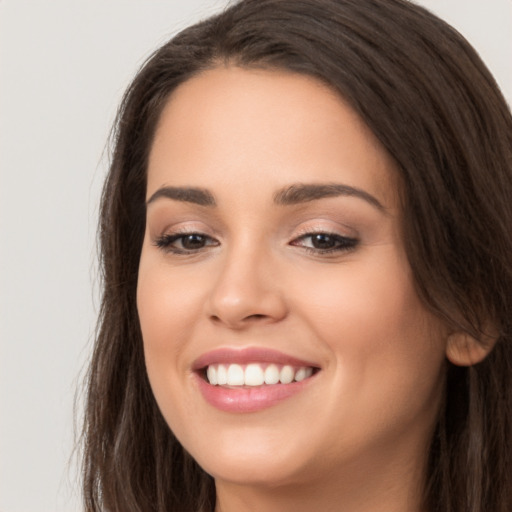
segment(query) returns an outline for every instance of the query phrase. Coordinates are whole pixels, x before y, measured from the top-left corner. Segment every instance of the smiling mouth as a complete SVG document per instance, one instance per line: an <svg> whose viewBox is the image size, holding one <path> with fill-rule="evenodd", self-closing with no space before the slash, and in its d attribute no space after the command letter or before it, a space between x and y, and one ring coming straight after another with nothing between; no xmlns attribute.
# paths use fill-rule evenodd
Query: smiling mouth
<svg viewBox="0 0 512 512"><path fill-rule="evenodd" d="M201 374L204 380L213 386L220 386L232 388L266 386L288 384L295 382L300 382L309 378L320 370L318 368L307 366L302 366L282 365L271 363L255 363L245 364L211 364L201 370Z"/></svg>
<svg viewBox="0 0 512 512"><path fill-rule="evenodd" d="M196 377L197 388L207 402L220 411L234 414L258 412L273 407L282 402L302 393L313 384L322 368L313 362L294 357L285 353L264 347L226 348L217 349L204 354L192 363L192 369Z"/></svg>

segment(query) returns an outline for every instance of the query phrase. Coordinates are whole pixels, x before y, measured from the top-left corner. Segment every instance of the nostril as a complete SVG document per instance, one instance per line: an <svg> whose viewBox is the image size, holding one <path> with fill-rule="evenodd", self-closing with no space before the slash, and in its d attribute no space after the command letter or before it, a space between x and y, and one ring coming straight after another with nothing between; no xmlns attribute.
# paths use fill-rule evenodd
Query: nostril
<svg viewBox="0 0 512 512"><path fill-rule="evenodd" d="M232 322L228 320L224 319L217 315L211 315L210 320L217 324L220 323L224 323L233 324L233 326L237 325L238 327L242 327L253 322L257 322L262 321L270 317L264 314L252 314L242 318L239 320Z"/></svg>
<svg viewBox="0 0 512 512"><path fill-rule="evenodd" d="M252 296L248 294L237 297L233 294L230 295L226 293L222 294L213 294L206 306L209 319L214 324L224 324L229 327L237 329L247 327L250 325L281 320L286 316L287 311L286 306L282 298L279 294L262 293L261 296Z"/></svg>

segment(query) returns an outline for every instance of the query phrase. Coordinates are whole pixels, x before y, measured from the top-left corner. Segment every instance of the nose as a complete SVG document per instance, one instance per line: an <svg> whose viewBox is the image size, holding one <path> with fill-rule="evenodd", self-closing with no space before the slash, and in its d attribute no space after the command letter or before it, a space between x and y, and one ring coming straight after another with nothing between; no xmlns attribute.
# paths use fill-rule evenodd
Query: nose
<svg viewBox="0 0 512 512"><path fill-rule="evenodd" d="M255 251L248 248L244 250L233 250L226 254L223 261L219 266L219 272L208 301L208 312L210 319L231 329L240 330L256 324L277 322L285 318L288 312L277 274L277 270L269 252L261 251Z"/></svg>

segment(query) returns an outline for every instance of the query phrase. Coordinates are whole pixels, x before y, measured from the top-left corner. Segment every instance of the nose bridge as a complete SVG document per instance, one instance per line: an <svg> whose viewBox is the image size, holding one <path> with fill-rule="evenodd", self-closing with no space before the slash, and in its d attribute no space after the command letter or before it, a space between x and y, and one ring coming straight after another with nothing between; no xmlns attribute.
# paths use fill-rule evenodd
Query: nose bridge
<svg viewBox="0 0 512 512"><path fill-rule="evenodd" d="M227 247L219 265L219 273L211 292L209 314L215 320L220 321L233 328L240 328L254 321L275 321L281 319L286 313L286 309L276 274L275 263L271 249L263 242L259 243L247 233Z"/></svg>

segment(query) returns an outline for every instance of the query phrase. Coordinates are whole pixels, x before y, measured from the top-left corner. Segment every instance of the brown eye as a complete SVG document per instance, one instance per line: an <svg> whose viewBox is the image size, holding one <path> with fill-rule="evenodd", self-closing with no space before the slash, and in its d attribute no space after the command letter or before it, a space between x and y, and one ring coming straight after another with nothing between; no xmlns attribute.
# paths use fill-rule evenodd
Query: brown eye
<svg viewBox="0 0 512 512"><path fill-rule="evenodd" d="M331 249L335 247L337 243L337 240L329 234L322 233L318 233L320 234L311 235L311 244L313 248L322 250Z"/></svg>
<svg viewBox="0 0 512 512"><path fill-rule="evenodd" d="M186 235L181 237L181 245L183 249L190 250L195 250L203 248L207 244L207 240L205 236L198 234L192 234Z"/></svg>
<svg viewBox="0 0 512 512"><path fill-rule="evenodd" d="M153 244L165 252L169 252L177 254L191 254L202 250L212 246L218 246L219 242L209 236L199 233L178 233L174 234L165 234L158 238Z"/></svg>
<svg viewBox="0 0 512 512"><path fill-rule="evenodd" d="M302 247L309 251L320 255L329 253L347 251L353 249L358 245L359 241L358 239L347 237L333 233L321 232L316 233L309 233L302 236L291 242L291 245Z"/></svg>

